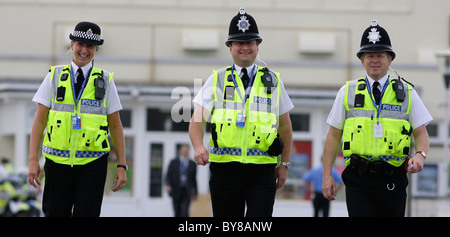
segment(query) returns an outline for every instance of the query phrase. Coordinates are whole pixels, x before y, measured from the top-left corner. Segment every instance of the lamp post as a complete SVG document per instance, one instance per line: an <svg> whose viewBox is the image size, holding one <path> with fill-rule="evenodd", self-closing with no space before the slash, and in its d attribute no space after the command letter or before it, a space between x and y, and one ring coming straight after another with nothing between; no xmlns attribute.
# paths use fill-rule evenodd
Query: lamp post
<svg viewBox="0 0 450 237"><path fill-rule="evenodd" d="M445 111L444 120L444 130L443 128L444 133L443 146L444 150L443 153L444 157L443 162L443 167L442 171L443 175L441 180L442 180L440 187L440 193L439 191L440 196L444 196L448 195L448 183L449 161L449 128L449 102L450 89L449 91L450 83L450 49L445 51L441 51L437 53L438 60L439 64L439 70L443 76L445 88L445 99L444 104L445 108L444 113Z"/></svg>

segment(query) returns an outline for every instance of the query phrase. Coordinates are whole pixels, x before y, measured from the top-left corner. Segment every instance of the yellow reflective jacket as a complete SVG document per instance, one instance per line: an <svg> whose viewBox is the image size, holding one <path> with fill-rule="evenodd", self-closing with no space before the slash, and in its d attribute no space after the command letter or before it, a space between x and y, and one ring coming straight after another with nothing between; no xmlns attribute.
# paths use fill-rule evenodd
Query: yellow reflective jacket
<svg viewBox="0 0 450 237"><path fill-rule="evenodd" d="M343 130L343 139L342 150L347 166L350 162L350 156L353 154L358 155L372 161L381 160L397 167L403 164L410 151L412 127L409 122L409 116L412 100L410 91L412 87L408 84L402 82L404 86L405 98L404 102L398 102L393 86L396 80L388 79L385 91L382 97L381 102L380 115L374 104L372 95L368 91L365 78L360 79L347 82L344 100L344 106L346 110L346 117Z"/></svg>
<svg viewBox="0 0 450 237"><path fill-rule="evenodd" d="M42 152L44 156L59 164L74 165L83 165L93 161L110 151L108 139L108 126L106 110L106 101L110 87L110 83L114 75L113 73L103 72L103 70L93 67L90 74L83 92L79 100L76 105L73 91L71 67L70 65L63 66L51 66L51 77L52 99L47 124L47 129L44 139ZM95 90L94 81L99 77L103 77L105 84L105 97L101 100L95 99ZM73 126L74 119L80 117L80 129L74 129ZM58 94L58 88L66 88L62 90Z"/></svg>
<svg viewBox="0 0 450 237"><path fill-rule="evenodd" d="M209 150L210 154L209 159L212 162L230 162L235 161L243 163L262 164L273 164L277 163L277 157L268 155L267 150L277 136L278 122L278 110L280 93L279 78L279 73L271 72L272 78L277 79L272 81L271 93L267 93L266 88L261 78L264 73L261 66L255 67L255 74L252 86L247 100L243 103L246 93L241 80L235 71L230 67L213 71L214 79L212 90L213 90L214 106L211 119L212 129L209 145ZM244 127L236 126L242 116L246 116ZM238 86L239 92L236 90L231 73L233 73L236 82Z"/></svg>

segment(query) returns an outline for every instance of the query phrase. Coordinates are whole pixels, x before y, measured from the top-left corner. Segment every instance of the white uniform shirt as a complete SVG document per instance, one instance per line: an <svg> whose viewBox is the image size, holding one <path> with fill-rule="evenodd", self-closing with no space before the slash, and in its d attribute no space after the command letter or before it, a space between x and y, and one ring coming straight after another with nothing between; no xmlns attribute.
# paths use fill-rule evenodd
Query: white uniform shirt
<svg viewBox="0 0 450 237"><path fill-rule="evenodd" d="M213 98L212 87L214 79L214 74L212 74L207 80L196 96L193 100L194 105L196 106L200 105L209 111L212 111L214 105ZM291 110L294 106L287 93L280 78L280 86L281 92L279 102L279 114L281 115ZM255 64L249 66L247 72L248 70L249 77L253 77L253 69L258 66ZM241 76L242 67L235 64L235 69L237 74Z"/></svg>
<svg viewBox="0 0 450 237"><path fill-rule="evenodd" d="M49 72L46 76L35 95L32 100L33 102L38 103L50 108L51 104L52 93L51 84L51 73ZM106 105L107 105L106 109L107 115L111 114L122 109L116 86L115 85L113 80L111 80L109 93L107 97ZM78 75L77 69L79 68L72 60L71 64L75 83ZM85 78L87 78L91 67L92 67L92 62L82 67Z"/></svg>
<svg viewBox="0 0 450 237"><path fill-rule="evenodd" d="M414 129L422 125L426 125L430 123L433 119L431 115L428 111L414 88L412 88L410 92L412 97L412 103L410 111L409 121ZM346 84L340 88L340 89L336 97L332 108L329 114L327 121L328 124L338 129L343 130L346 115L346 111L344 105L344 100L346 88ZM386 74L383 78L378 81L380 84L378 87L381 92L382 88L388 77ZM369 82L372 88L373 83L375 80L367 76Z"/></svg>

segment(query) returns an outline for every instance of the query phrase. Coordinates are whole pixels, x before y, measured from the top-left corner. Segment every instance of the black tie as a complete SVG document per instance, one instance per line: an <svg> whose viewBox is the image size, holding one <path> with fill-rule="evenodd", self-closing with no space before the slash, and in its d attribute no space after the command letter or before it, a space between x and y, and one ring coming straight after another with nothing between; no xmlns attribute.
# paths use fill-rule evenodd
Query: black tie
<svg viewBox="0 0 450 237"><path fill-rule="evenodd" d="M245 89L248 87L249 81L250 79L247 73L247 69L245 68L243 68L241 69L242 75L241 79Z"/></svg>
<svg viewBox="0 0 450 237"><path fill-rule="evenodd" d="M375 81L373 84L373 94L376 104L379 105L381 97L381 92L378 88L378 87L380 84L379 82Z"/></svg>
<svg viewBox="0 0 450 237"><path fill-rule="evenodd" d="M78 68L77 73L78 71L77 82L75 85L75 95L78 96L78 94L85 79L83 73L82 69L80 68Z"/></svg>

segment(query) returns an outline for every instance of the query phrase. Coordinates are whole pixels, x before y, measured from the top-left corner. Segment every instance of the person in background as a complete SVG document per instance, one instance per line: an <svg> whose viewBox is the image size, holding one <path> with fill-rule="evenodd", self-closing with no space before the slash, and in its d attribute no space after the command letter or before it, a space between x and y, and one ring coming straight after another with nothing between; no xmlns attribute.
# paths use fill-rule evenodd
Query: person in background
<svg viewBox="0 0 450 237"><path fill-rule="evenodd" d="M330 201L323 196L322 189L323 175L322 177L323 168L323 164L311 170L304 175L303 179L311 186L314 193L313 203L314 211L314 217L319 217L319 212L322 212L323 217L329 217ZM341 177L334 167L332 170L332 175L338 185L336 192L339 191L343 184Z"/></svg>
<svg viewBox="0 0 450 237"><path fill-rule="evenodd" d="M172 198L175 217L189 217L189 209L191 201L191 198L196 199L197 195L197 181L196 177L197 171L197 167L194 161L189 158L190 146L184 143L179 149L179 155L170 162L166 177L166 190Z"/></svg>

